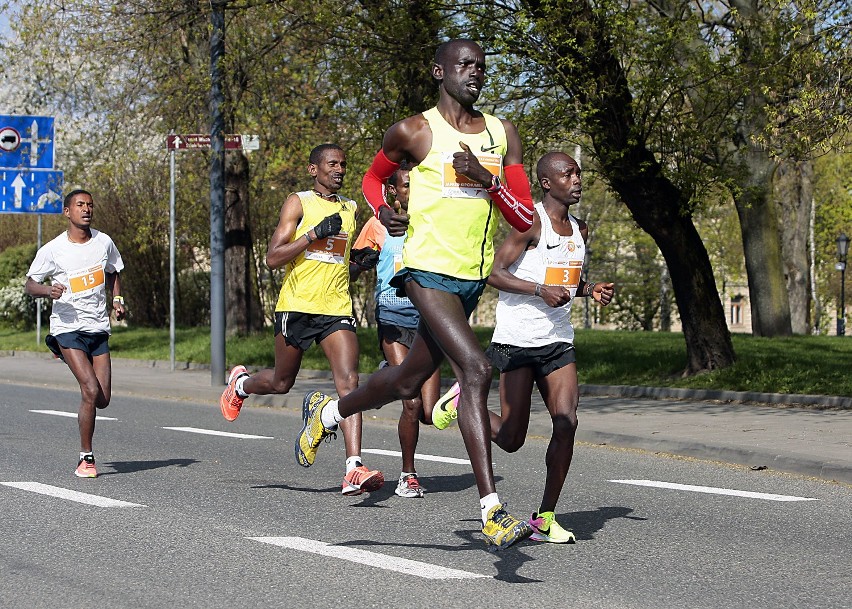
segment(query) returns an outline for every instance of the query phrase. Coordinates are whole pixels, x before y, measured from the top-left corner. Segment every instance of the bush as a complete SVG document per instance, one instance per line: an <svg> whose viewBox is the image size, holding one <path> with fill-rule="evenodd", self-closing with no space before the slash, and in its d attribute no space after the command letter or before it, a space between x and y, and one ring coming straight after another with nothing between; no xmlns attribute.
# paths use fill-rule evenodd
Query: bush
<svg viewBox="0 0 852 609"><path fill-rule="evenodd" d="M27 244L23 245L11 246L0 252L0 286L7 286L11 280L16 280L22 276L25 276L35 256L37 248L34 244Z"/></svg>
<svg viewBox="0 0 852 609"><path fill-rule="evenodd" d="M26 276L19 276L8 281L0 290L0 319L5 326L24 330L32 329L35 325L36 301L24 292L24 287L26 280Z"/></svg>

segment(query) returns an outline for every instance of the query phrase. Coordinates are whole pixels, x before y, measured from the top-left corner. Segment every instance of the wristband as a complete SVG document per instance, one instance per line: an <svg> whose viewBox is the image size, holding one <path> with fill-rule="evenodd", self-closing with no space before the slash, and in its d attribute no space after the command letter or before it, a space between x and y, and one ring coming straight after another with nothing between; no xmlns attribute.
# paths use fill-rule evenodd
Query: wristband
<svg viewBox="0 0 852 609"><path fill-rule="evenodd" d="M303 234L309 244L311 244L314 240L309 235L309 231Z"/></svg>
<svg viewBox="0 0 852 609"><path fill-rule="evenodd" d="M123 296L117 295L118 296L114 296L113 301L114 303L117 302L123 306L124 306L125 302Z"/></svg>
<svg viewBox="0 0 852 609"><path fill-rule="evenodd" d="M591 283L587 283L586 286L586 296L592 296L596 284L597 283L593 282Z"/></svg>
<svg viewBox="0 0 852 609"><path fill-rule="evenodd" d="M542 284L536 284L534 293L536 297L540 297L541 295Z"/></svg>
<svg viewBox="0 0 852 609"><path fill-rule="evenodd" d="M500 179L498 175L493 175L492 178L490 187L486 188L486 192L490 193L494 193L498 191L502 184Z"/></svg>

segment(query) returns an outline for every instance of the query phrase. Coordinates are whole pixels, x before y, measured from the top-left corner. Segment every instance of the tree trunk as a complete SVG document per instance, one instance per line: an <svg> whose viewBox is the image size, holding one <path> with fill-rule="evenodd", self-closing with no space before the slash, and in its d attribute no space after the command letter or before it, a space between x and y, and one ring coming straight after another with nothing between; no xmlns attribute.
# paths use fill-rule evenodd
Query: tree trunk
<svg viewBox="0 0 852 609"><path fill-rule="evenodd" d="M681 211L686 202L683 194L664 176L652 153L637 146L629 155L620 157L625 164L605 162L604 174L610 177L612 185L621 196L639 226L652 237L666 260L687 346L687 366L683 374L692 374L727 367L735 361L733 346L707 252L690 216Z"/></svg>
<svg viewBox="0 0 852 609"><path fill-rule="evenodd" d="M781 247L790 311L792 333L797 334L810 334L810 278L808 252L809 240L808 236L811 204L813 197L813 164L809 161L804 162L782 162L776 173L775 194L781 220L779 228L781 239Z"/></svg>
<svg viewBox="0 0 852 609"><path fill-rule="evenodd" d="M670 282L668 267L664 266L661 270L660 283L660 332L671 332L671 306L669 294Z"/></svg>
<svg viewBox="0 0 852 609"><path fill-rule="evenodd" d="M537 27L548 40L548 49L531 48L526 51L536 56L537 62L553 71L555 79L588 113L581 129L590 137L603 175L625 203L639 226L653 238L667 264L682 324L687 350L687 364L684 375L727 367L735 361L735 354L707 252L688 212L688 196L682 192L665 176L657 159L644 143L645 139L636 125L632 98L624 70L610 44L611 37L588 2L550 3L528 0L527 5L538 23ZM562 37L554 35L554 28L564 31Z"/></svg>
<svg viewBox="0 0 852 609"><path fill-rule="evenodd" d="M740 222L749 289L753 335L767 337L792 335L789 302L784 274L780 240L777 207L772 197L772 178L776 165L763 151L751 149L742 157L746 175L735 194L734 199Z"/></svg>
<svg viewBox="0 0 852 609"><path fill-rule="evenodd" d="M228 151L225 155L225 231L226 327L229 334L244 334L262 329L263 317L253 277L252 250L252 242L249 221L249 168L248 161L242 151Z"/></svg>

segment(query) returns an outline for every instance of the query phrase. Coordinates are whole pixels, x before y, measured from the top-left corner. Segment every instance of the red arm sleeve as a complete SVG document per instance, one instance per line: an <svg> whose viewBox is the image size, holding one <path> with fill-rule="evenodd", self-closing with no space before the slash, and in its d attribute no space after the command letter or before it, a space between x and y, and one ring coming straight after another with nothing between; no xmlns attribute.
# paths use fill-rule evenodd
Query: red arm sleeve
<svg viewBox="0 0 852 609"><path fill-rule="evenodd" d="M380 149L366 173L362 181L362 190L365 198L372 208L377 218L380 207L387 206L385 198L384 184L387 180L401 165L394 162L387 158L382 149Z"/></svg>
<svg viewBox="0 0 852 609"><path fill-rule="evenodd" d="M521 232L525 232L532 226L533 218L533 204L531 191L528 179L522 164L513 164L505 167L504 172L506 183L501 185L497 190L489 194L511 226Z"/></svg>

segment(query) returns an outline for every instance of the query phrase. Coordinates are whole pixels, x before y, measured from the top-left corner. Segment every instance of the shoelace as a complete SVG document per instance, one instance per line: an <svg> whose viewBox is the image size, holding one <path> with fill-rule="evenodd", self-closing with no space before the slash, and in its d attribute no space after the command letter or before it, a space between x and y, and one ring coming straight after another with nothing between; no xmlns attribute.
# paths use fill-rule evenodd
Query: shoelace
<svg viewBox="0 0 852 609"><path fill-rule="evenodd" d="M419 490L420 488L419 482L417 477L412 475L408 475L405 480L408 488L415 490Z"/></svg>
<svg viewBox="0 0 852 609"><path fill-rule="evenodd" d="M491 518L491 520L500 525L504 527L508 527L514 524L515 520L516 520L507 513L506 510L501 508L495 511Z"/></svg>

